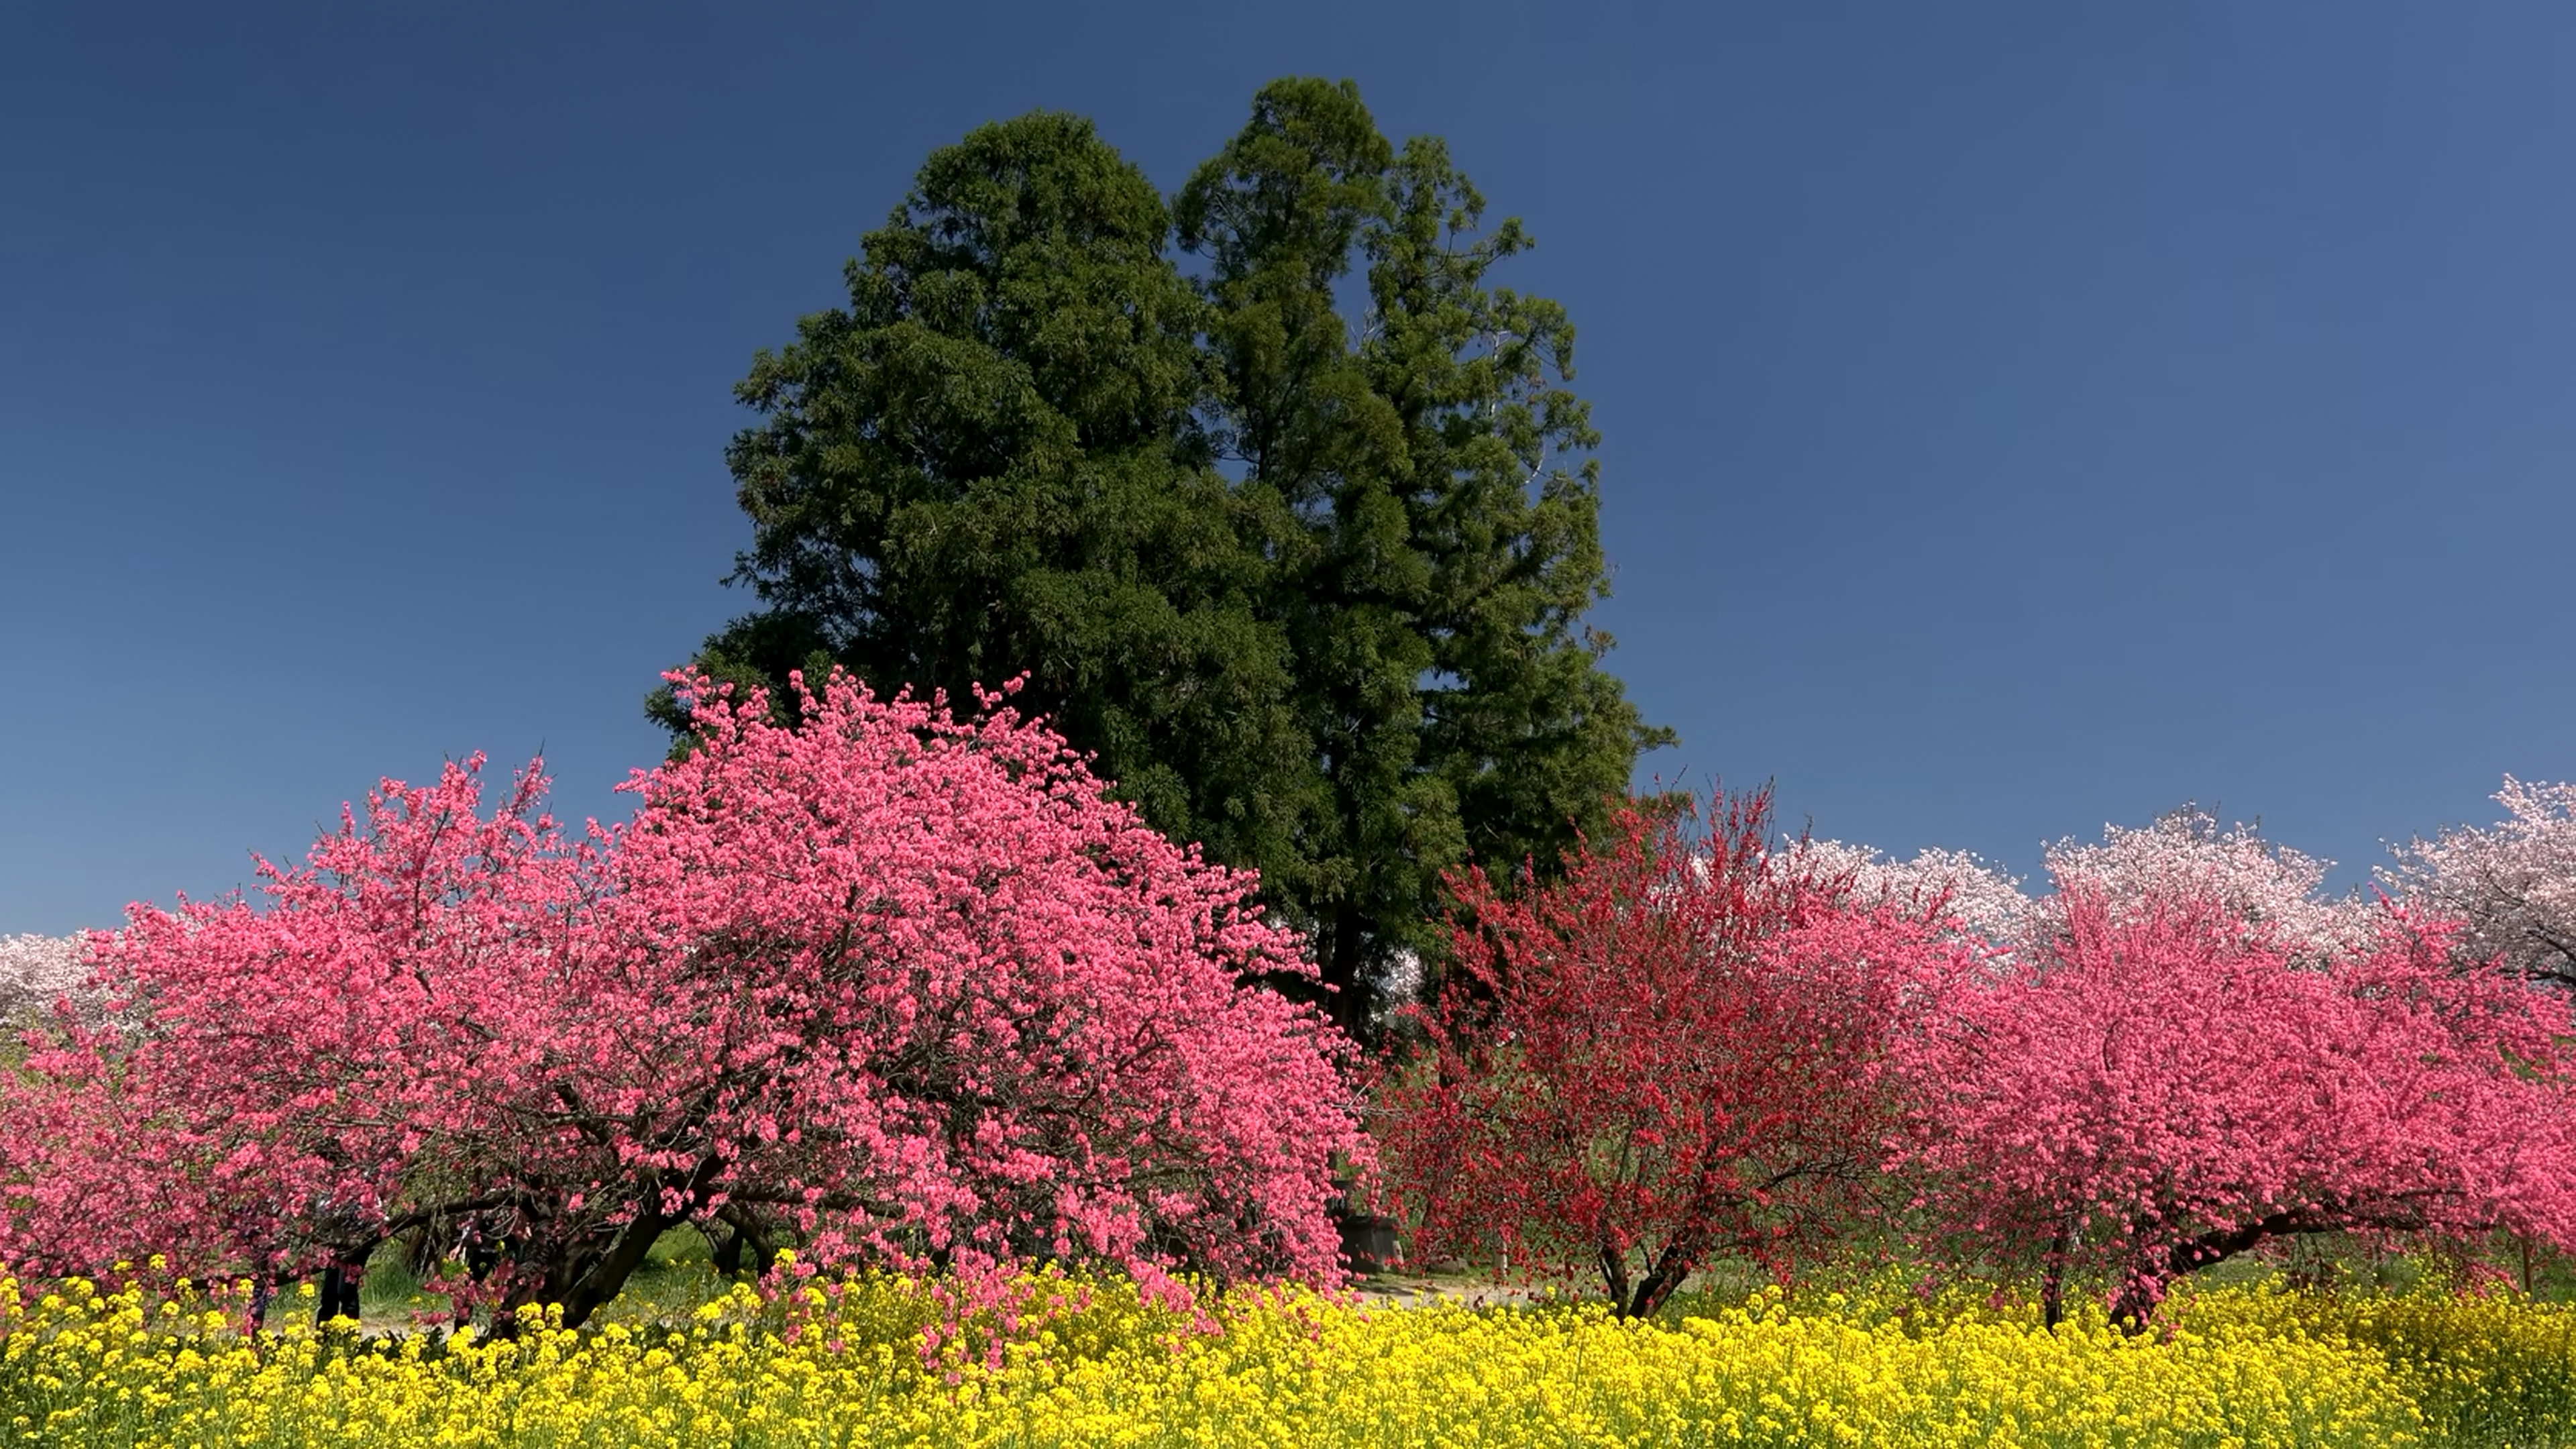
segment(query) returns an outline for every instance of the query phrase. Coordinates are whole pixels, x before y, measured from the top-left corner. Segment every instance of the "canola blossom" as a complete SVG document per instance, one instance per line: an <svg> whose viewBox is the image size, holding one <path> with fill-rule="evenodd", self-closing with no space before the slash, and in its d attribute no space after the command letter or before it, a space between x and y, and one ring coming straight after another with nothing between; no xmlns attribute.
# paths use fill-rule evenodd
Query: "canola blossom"
<svg viewBox="0 0 2576 1449"><path fill-rule="evenodd" d="M2338 1300L2241 1287L2196 1294L2160 1333L2121 1335L2096 1313L2046 1331L2028 1313L1922 1301L1901 1290L1785 1301L1775 1289L1703 1316L1617 1321L1598 1308L1369 1308L1292 1289L1205 1297L1196 1323L1117 1283L1022 1279L1024 1319L989 1318L966 1337L925 1337L942 1316L932 1287L895 1277L807 1283L772 1301L740 1288L678 1324L565 1327L530 1309L516 1339L356 1338L345 1328L243 1337L237 1287L162 1293L69 1281L42 1291L0 1290L0 1419L7 1444L319 1446L1693 1445L2372 1446L2565 1443L2576 1370L2576 1312L2515 1300L2423 1296Z"/></svg>

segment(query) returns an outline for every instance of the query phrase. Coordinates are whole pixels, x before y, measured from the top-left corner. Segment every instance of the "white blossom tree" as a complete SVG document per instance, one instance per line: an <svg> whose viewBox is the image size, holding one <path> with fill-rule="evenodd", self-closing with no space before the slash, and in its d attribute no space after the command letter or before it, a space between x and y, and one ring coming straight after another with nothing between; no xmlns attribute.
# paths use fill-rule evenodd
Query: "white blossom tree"
<svg viewBox="0 0 2576 1449"><path fill-rule="evenodd" d="M2495 798L2510 818L2488 827L2463 826L2396 848L2397 864L2377 872L2384 887L2468 923L2467 950L2496 957L2532 979L2576 989L2576 784L2525 783L2507 774Z"/></svg>
<svg viewBox="0 0 2576 1449"><path fill-rule="evenodd" d="M2261 930L2294 959L2315 960L2366 947L2374 938L2380 913L2375 903L2355 894L2327 897L2322 886L2333 863L2263 839L2254 827L2241 824L2222 829L2214 817L2193 805L2167 813L2143 829L2106 825L2100 844L2077 844L2070 836L2047 848L2044 865L2058 892L2038 908L2049 925L2059 921L2066 889L2079 883L2100 895L2116 913L2124 902L2192 897L2214 900L2250 928Z"/></svg>
<svg viewBox="0 0 2576 1449"><path fill-rule="evenodd" d="M2053 892L2034 898L2017 879L1965 850L1927 849L1908 860L1897 860L1871 847L1832 840L1801 840L1785 852L1820 875L1848 875L1854 896L1865 905L1892 903L1928 909L1937 903L1965 934L2007 951L2019 951L2063 927L2065 891L2074 886L2099 896L2116 915L2126 903L2183 895L2215 900L2251 930L2260 930L2296 959L2316 959L2367 945L2374 938L2376 907L2355 895L2328 897L2322 887L2331 863L2266 840L2251 826L2220 827L2213 815L2187 806L2138 829L2107 824L2099 843L2081 843L2069 836L2045 848L2044 863ZM2567 847L2576 854L2576 834Z"/></svg>
<svg viewBox="0 0 2576 1449"><path fill-rule="evenodd" d="M1793 867L1823 877L1848 876L1855 903L1868 907L1890 904L1924 912L1938 905L1963 933L2002 949L2010 949L2026 938L2035 904L2021 888L2021 882L1970 852L1929 847L1908 860L1897 860L1872 847L1833 840L1800 840L1786 848Z"/></svg>
<svg viewBox="0 0 2576 1449"><path fill-rule="evenodd" d="M48 1012L64 997L82 997L87 973L83 938L21 934L0 937L0 1028L26 1024L39 1014Z"/></svg>

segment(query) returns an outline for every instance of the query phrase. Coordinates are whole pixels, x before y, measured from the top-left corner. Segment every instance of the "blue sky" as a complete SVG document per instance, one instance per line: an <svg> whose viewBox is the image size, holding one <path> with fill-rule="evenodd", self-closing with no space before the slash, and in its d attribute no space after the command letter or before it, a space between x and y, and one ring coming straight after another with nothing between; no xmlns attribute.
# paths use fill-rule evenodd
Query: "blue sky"
<svg viewBox="0 0 2576 1449"><path fill-rule="evenodd" d="M720 458L750 354L838 298L839 267L930 150L985 120L1044 106L1083 112L1167 189L1234 131L1257 84L1285 72L1355 77L1389 134L1442 133L1499 212L1524 216L1541 245L1501 280L1566 302L1601 430L1615 669L1683 742L1644 770L1695 784L1774 781L1789 820L1901 851L1950 844L2030 869L2042 842L2198 800L2361 875L2387 840L2492 816L2498 777L2576 778L2576 489L2575 9L2536 5L1415 6L858 6L21 6L0 27L0 933L110 923L125 902L243 885L251 849L292 857L380 774L427 777L447 755L547 756L564 814L623 814L610 786L660 752L641 695L745 599L716 583L747 536Z"/></svg>

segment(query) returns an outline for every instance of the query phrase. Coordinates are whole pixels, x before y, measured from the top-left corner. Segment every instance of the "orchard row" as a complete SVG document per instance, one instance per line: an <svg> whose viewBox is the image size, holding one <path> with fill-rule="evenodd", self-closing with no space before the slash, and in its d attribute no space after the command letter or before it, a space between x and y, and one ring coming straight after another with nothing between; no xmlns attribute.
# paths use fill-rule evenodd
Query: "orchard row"
<svg viewBox="0 0 2576 1449"><path fill-rule="evenodd" d="M2044 896L1954 854L1898 863L1830 842L1777 840L1762 797L1625 808L1560 870L1453 873L1445 947L1369 1051L1332 1026L1304 939L1255 903L1255 882L1151 831L1059 737L989 694L977 710L878 697L838 672L782 720L761 697L682 675L693 748L632 780L633 818L570 832L546 815L534 766L489 802L477 759L423 786L388 780L294 867L262 864L260 898L136 908L121 931L7 947L18 989L45 997L0 1081L0 1259L32 1275L78 1275L157 1251L187 1274L275 1278L354 1263L399 1238L463 1317L553 1303L576 1326L616 1295L666 1228L696 1224L728 1263L756 1268L787 1247L829 1266L933 1270L967 1313L1033 1262L1104 1265L1179 1307L1197 1282L1339 1277L1335 1209L1354 1191L1397 1217L1417 1258L1463 1257L1591 1278L1620 1315L1644 1315L1721 1257L1795 1267L1854 1245L2029 1284L2053 1323L2081 1291L2134 1327L2195 1270L2296 1237L2346 1232L2480 1244L2500 1233L2576 1249L2576 1031L2564 991L2576 858L2570 791L2507 783L2508 825L2416 844L2376 900L2325 901L2319 864L2190 814L2053 852Z"/></svg>

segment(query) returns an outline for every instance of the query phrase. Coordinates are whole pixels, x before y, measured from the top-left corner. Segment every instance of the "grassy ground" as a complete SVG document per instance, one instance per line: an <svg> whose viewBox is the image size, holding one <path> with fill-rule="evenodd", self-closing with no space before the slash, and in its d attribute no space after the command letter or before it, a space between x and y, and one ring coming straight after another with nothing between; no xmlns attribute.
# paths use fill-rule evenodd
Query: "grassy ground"
<svg viewBox="0 0 2576 1449"><path fill-rule="evenodd" d="M2240 1257L2204 1271L2194 1280L2203 1287L2250 1285L2274 1279L2350 1292L2398 1293L2417 1285L2428 1273L2458 1275L2465 1265L2381 1250L2352 1239L2299 1240L2277 1255ZM682 1323L696 1309L723 1296L729 1284L713 1268L710 1242L692 1226L666 1231L618 1297L600 1311L598 1323ZM1402 1270L1366 1275L1352 1284L1363 1301L1402 1306L1449 1302L1473 1306L1516 1306L1599 1296L1596 1278L1497 1277L1485 1270L1444 1263L1431 1270ZM371 1333L404 1332L425 1321L445 1322L449 1300L421 1290L397 1245L388 1244L370 1262L361 1292L363 1326ZM1735 1305L1773 1281L1768 1271L1751 1262L1729 1261L1696 1275L1666 1306L1663 1316L1674 1319L1710 1314ZM2576 1261L2543 1252L2532 1259L2532 1297L2543 1302L2576 1302ZM2522 1264L2518 1247L2504 1243L2487 1258L2484 1271L2519 1285ZM1866 1269L1811 1274L1805 1285L1829 1292L1846 1276L1866 1276ZM270 1320L279 1323L294 1301L282 1297Z"/></svg>
<svg viewBox="0 0 2576 1449"><path fill-rule="evenodd" d="M683 1322L700 1306L723 1296L729 1284L712 1267L710 1243L695 1227L683 1226L665 1232L621 1292L596 1315L599 1323ZM370 1261L361 1284L361 1324L369 1333L404 1332L423 1322L444 1323L452 1310L448 1297L423 1291L406 1262L406 1249L390 1242L378 1250ZM296 1311L294 1298L283 1294L269 1314L271 1325L280 1325L285 1314Z"/></svg>

